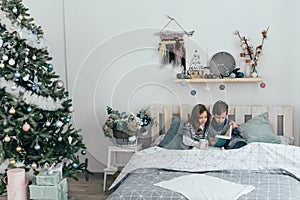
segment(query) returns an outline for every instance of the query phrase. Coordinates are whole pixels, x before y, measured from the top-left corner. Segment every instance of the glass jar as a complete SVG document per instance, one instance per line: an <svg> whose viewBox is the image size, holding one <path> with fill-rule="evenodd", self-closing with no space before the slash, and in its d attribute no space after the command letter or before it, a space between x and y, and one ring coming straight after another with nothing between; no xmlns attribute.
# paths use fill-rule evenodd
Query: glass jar
<svg viewBox="0 0 300 200"><path fill-rule="evenodd" d="M251 60L250 59L246 59L245 62L245 77L247 78L251 77Z"/></svg>

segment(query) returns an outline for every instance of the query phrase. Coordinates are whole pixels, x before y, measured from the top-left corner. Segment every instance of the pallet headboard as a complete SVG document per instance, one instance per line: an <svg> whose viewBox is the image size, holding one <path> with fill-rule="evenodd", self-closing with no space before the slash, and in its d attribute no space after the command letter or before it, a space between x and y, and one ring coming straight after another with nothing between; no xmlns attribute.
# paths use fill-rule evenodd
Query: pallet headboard
<svg viewBox="0 0 300 200"><path fill-rule="evenodd" d="M293 110L291 106L279 106L255 105L250 105L248 106L245 105L241 106L229 106L228 117L233 120L240 124L245 122L253 117L268 111L270 122L272 126L274 132L278 135L293 136ZM192 105L183 104L179 105L173 105L152 104L150 107L150 112L151 116L156 120L156 124L152 126L150 130L151 140L153 141L160 135L166 133L170 126L172 121L172 116L176 116L185 121L188 119L193 107ZM210 110L211 110L212 106L209 106Z"/></svg>

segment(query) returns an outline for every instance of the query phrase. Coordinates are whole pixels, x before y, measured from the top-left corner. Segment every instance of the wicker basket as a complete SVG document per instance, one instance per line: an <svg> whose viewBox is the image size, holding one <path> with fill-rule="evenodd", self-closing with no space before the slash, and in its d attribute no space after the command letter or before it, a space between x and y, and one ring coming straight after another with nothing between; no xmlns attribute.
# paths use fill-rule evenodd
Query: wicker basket
<svg viewBox="0 0 300 200"><path fill-rule="evenodd" d="M137 144L137 136L135 136L135 140L132 140L132 137L134 136L130 136L126 133L122 131L118 130L113 130L113 135L115 139L116 144L120 146L136 146Z"/></svg>

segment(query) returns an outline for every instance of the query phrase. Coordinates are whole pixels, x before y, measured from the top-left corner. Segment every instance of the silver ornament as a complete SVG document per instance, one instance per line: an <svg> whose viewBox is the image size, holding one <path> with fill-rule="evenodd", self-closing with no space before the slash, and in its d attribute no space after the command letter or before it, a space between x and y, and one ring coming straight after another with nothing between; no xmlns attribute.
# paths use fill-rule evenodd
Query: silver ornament
<svg viewBox="0 0 300 200"><path fill-rule="evenodd" d="M56 82L56 87L59 89L63 87L64 85L63 81L60 80Z"/></svg>

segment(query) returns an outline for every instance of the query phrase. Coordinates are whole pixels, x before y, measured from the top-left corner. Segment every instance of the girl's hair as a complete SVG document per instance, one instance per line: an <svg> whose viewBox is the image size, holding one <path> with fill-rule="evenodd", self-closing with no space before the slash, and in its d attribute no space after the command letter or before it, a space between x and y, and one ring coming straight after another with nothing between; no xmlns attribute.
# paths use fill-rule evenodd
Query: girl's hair
<svg viewBox="0 0 300 200"><path fill-rule="evenodd" d="M212 111L213 115L218 114L216 115L220 115L224 112L226 112L226 116L228 112L228 104L225 102L220 100L218 101L213 105L213 109Z"/></svg>
<svg viewBox="0 0 300 200"><path fill-rule="evenodd" d="M203 113L204 112L208 113L207 114L207 122L205 124L205 129L208 129L209 123L210 123L211 115L208 109L202 104L198 104L194 106L192 110L191 117L190 115L189 121L195 130L198 131L199 129L199 115Z"/></svg>

